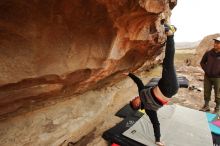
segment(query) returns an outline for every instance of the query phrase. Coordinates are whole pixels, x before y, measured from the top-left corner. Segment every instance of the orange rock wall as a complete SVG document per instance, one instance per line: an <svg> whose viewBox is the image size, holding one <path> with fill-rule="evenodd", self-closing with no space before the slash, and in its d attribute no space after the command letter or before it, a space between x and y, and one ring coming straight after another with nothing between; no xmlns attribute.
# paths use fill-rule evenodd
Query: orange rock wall
<svg viewBox="0 0 220 146"><path fill-rule="evenodd" d="M165 40L164 30L160 23L161 19L165 18L168 19L170 15L170 11L176 4L176 0L76 0L31 0L5 0L0 2L0 104L0 116L4 117L34 110L34 109L56 103L70 95L80 94L91 89L101 87L105 84L113 83L112 78L117 79L123 78L118 74L125 70L135 70L141 67L145 63L150 64L155 62L155 58L162 52L162 44Z"/></svg>

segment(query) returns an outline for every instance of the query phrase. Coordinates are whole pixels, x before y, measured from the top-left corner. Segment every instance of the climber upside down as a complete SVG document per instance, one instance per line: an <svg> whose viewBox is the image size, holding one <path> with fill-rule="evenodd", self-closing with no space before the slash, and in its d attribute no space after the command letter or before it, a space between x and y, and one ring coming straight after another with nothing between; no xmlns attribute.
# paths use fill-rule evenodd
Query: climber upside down
<svg viewBox="0 0 220 146"><path fill-rule="evenodd" d="M179 87L176 74L174 63L175 46L174 45L174 33L176 30L176 28L170 25L165 25L165 32L167 36L166 46L165 51L165 58L163 59L162 70L162 76L158 83L158 85L153 87L146 87L140 79L132 73L126 72L122 74L128 76L137 84L139 96L136 97L130 101L130 106L135 110L141 109L145 109L146 114L148 115L153 126L155 139L155 144L159 146L165 146L165 145L160 139L161 135L160 130L160 125L157 114L157 110L167 103L170 98L177 93Z"/></svg>

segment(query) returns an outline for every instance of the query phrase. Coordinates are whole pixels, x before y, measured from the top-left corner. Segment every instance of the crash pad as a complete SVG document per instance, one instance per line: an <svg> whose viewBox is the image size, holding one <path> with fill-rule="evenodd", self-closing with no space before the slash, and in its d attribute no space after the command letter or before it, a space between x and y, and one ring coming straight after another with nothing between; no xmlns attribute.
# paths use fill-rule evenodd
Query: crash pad
<svg viewBox="0 0 220 146"><path fill-rule="evenodd" d="M177 76L177 80L179 84L180 89L181 88L188 88L189 84L189 82L187 78L183 76L179 76L178 78ZM159 80L161 79L158 77L156 78L152 78L146 85L146 87L152 87L157 85Z"/></svg>
<svg viewBox="0 0 220 146"><path fill-rule="evenodd" d="M174 146L203 146L201 145L208 146L213 146L213 142L211 133L208 124L206 116L207 115L203 112L188 108L178 105L170 105L162 107L158 111L158 117L160 122L161 128L161 140L165 142L167 144L165 145ZM155 146L153 127L148 116L144 115L131 127L123 133L123 135L128 137L145 145Z"/></svg>
<svg viewBox="0 0 220 146"><path fill-rule="evenodd" d="M212 133L217 134L215 135L220 135L220 119L219 119L217 114L208 113L208 111L206 114L209 125L209 127Z"/></svg>

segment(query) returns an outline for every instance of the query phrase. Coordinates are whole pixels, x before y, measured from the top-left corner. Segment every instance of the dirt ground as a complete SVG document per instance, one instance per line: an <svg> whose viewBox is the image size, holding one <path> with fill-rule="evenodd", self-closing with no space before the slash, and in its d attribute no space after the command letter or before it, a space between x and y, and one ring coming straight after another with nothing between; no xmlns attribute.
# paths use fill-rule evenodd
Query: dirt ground
<svg viewBox="0 0 220 146"><path fill-rule="evenodd" d="M190 50L183 50L179 51L179 53L177 49L176 53L175 58L176 71L178 76L185 76L189 81L189 88L180 88L178 92L172 99L171 103L180 105L194 109L199 110L203 104L203 72L200 67L196 67L190 66L186 60L194 55L194 51ZM76 143L72 144L69 144L69 146L107 146L110 144L101 137L103 132L109 129L122 120L122 119L114 115L118 110L128 103L131 98L137 95L137 88L133 82L127 77L125 80L115 85L118 91L114 97L113 102L107 109L104 119L106 119L101 123L99 123L99 126L94 129L94 131L89 134ZM161 71L161 66L157 66L150 71L141 73L137 76L140 76L144 83L147 83L151 78L156 77L160 77ZM214 110L215 105L214 100L213 92L212 94L212 100L210 103L211 110ZM130 84L130 86L125 86L125 84Z"/></svg>

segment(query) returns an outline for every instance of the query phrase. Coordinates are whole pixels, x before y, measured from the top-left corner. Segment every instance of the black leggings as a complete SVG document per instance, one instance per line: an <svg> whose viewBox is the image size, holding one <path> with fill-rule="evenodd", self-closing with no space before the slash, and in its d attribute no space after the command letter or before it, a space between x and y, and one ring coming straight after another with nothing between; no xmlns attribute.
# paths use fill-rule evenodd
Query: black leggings
<svg viewBox="0 0 220 146"><path fill-rule="evenodd" d="M176 73L174 65L174 56L175 52L174 41L173 36L167 36L167 39L165 51L165 57L163 61L162 77L161 78L158 83L158 86L161 91L163 94L165 96L169 98L170 98L175 94L177 93L179 86L177 79ZM140 93L142 89L146 88L143 83L138 77L131 73L129 73L129 77L133 78L132 79L136 84L138 88L139 93Z"/></svg>
<svg viewBox="0 0 220 146"><path fill-rule="evenodd" d="M163 94L165 96L169 98L170 98L175 94L177 93L179 86L177 79L176 73L174 65L174 59L175 49L173 36L168 36L167 39L166 47L165 52L165 57L163 61L162 78L159 80L158 85L159 88Z"/></svg>

